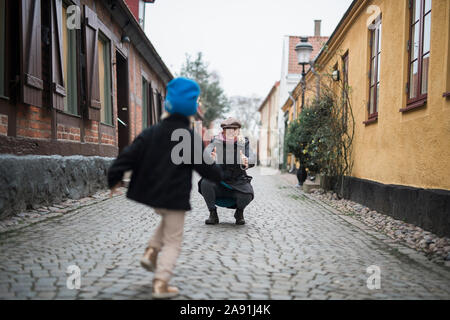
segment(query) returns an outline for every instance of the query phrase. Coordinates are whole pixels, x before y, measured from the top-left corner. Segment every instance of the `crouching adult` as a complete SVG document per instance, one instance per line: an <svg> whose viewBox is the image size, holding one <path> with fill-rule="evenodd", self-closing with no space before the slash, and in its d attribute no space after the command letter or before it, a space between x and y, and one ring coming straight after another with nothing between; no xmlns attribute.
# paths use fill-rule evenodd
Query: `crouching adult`
<svg viewBox="0 0 450 320"><path fill-rule="evenodd" d="M250 147L248 138L240 135L241 122L234 118L229 118L221 123L222 133L212 139L210 144L206 149L222 168L224 175L224 180L218 183L202 178L198 183L199 191L204 198L210 214L205 223L209 225L219 224L219 219L216 205L237 210L234 215L237 225L245 225L244 210L254 198L254 192L251 183L252 177L246 174L246 170L255 165L255 157Z"/></svg>

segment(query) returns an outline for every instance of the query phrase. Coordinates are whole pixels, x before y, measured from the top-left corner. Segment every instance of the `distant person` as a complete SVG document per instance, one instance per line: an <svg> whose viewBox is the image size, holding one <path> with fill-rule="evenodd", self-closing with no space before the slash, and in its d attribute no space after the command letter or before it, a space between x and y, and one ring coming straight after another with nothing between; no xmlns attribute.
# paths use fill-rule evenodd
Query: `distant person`
<svg viewBox="0 0 450 320"><path fill-rule="evenodd" d="M111 190L111 196L121 184L124 172L129 170L133 171L127 194L128 198L152 207L162 218L151 239L140 262L143 267L150 271L154 271L152 298L169 298L178 295L179 289L168 285L173 270L181 249L185 212L191 209L189 201L192 184L192 170L194 169L202 176L216 182L220 182L223 177L221 169L210 159L207 164L203 161L199 164L194 164L193 158L189 163L175 164L171 156L172 150L179 142L171 139L173 132L178 129L185 129L193 142L194 133L190 126L190 121L188 117L193 115L197 112L200 87L196 82L185 78L176 78L168 83L165 109L170 115L159 123L144 130L117 158L109 169L108 174L108 183ZM202 145L198 146L193 146L192 159L195 152L202 152Z"/></svg>
<svg viewBox="0 0 450 320"><path fill-rule="evenodd" d="M236 209L234 215L237 225L245 225L244 210L254 198L254 192L251 183L252 177L247 175L246 170L255 165L255 157L250 148L248 137L243 138L240 134L241 123L235 118L229 118L221 123L222 133L212 139L207 151L211 150L213 158L216 158L216 163L222 167L224 174L223 181L218 182L205 178L199 181L199 191L204 198L210 214L205 223L209 225L214 225L219 223L219 219L216 205L229 208Z"/></svg>
<svg viewBox="0 0 450 320"><path fill-rule="evenodd" d="M296 174L298 181L298 185L297 183L296 187L302 188L304 183L305 182L307 178L307 174L306 167L305 167L303 159L301 160L300 161L300 165L298 169Z"/></svg>

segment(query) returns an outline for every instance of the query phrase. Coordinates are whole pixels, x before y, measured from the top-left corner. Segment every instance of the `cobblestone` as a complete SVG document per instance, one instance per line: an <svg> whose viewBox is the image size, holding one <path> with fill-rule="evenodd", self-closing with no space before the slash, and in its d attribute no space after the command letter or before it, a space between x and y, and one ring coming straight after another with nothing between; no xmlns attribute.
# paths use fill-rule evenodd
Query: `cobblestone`
<svg viewBox="0 0 450 320"><path fill-rule="evenodd" d="M387 215L373 211L362 205L346 199L337 199L337 196L331 192L326 192L321 189L317 189L307 196L317 199L321 202L325 203L338 211L337 214L349 216L358 220L376 230L384 233L395 242L400 242L409 247L423 252L431 260L440 264L445 265L447 255L450 251L450 238L446 237L440 237L419 227L391 217ZM289 177L289 180L294 180L294 177Z"/></svg>
<svg viewBox="0 0 450 320"><path fill-rule="evenodd" d="M423 254L393 241L378 231L335 214L329 209L292 186L280 175L260 175L258 168L249 170L254 179L255 199L245 211L246 226L234 225L233 211L219 208L220 225L206 226L204 221L208 214L203 200L194 187L192 194L192 211L187 214L182 251L171 282L181 290L180 299L450 299L450 272L444 267L427 259ZM102 196L87 198L80 202L70 201L52 206L55 211L72 206L65 213L13 231L0 233L0 299L151 299L151 283L153 275L140 267L139 261L148 240L160 219L150 208L129 200L123 195L107 199L104 191ZM67 269L71 265L77 265L81 271L81 289L67 290ZM377 265L381 271L381 289L367 289L367 267Z"/></svg>

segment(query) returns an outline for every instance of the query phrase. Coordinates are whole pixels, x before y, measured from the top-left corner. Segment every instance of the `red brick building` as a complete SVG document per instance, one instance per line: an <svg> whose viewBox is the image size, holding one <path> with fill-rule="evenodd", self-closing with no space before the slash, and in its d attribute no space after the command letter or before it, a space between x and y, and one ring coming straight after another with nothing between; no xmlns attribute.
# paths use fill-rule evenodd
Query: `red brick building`
<svg viewBox="0 0 450 320"><path fill-rule="evenodd" d="M144 2L152 3L154 1L121 0L0 0L0 152L19 155L31 154L48 155L52 154L114 157L146 127L158 121L163 109L166 85L173 77L143 31L143 11Z"/></svg>

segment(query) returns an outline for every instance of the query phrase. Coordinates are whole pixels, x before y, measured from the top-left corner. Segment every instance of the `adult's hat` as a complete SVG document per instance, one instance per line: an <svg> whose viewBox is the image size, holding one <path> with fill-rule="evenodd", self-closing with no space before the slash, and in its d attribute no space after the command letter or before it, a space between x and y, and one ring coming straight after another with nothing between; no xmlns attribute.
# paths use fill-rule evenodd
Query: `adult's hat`
<svg viewBox="0 0 450 320"><path fill-rule="evenodd" d="M165 109L168 113L173 114L177 113L182 115L189 116L194 115L197 111L198 105L197 101L200 94L200 86L193 80L181 77L172 80L168 83L167 88L167 94L165 102Z"/></svg>
<svg viewBox="0 0 450 320"><path fill-rule="evenodd" d="M232 117L229 117L221 123L221 127L224 129L229 128L241 128L241 123L236 119Z"/></svg>

